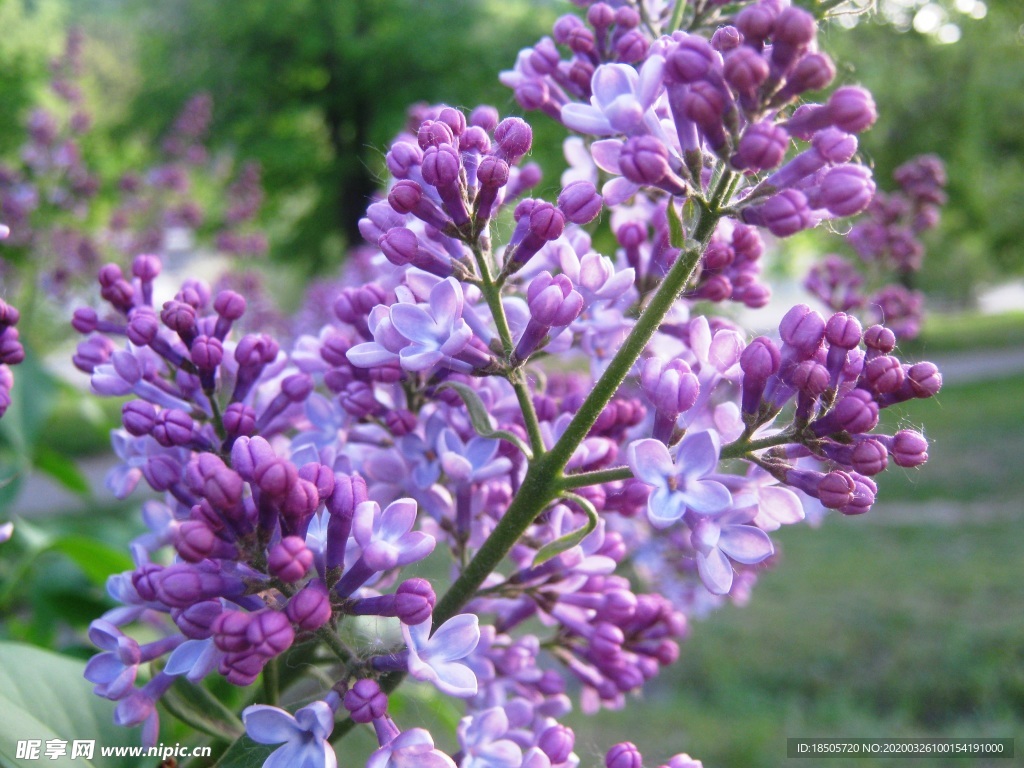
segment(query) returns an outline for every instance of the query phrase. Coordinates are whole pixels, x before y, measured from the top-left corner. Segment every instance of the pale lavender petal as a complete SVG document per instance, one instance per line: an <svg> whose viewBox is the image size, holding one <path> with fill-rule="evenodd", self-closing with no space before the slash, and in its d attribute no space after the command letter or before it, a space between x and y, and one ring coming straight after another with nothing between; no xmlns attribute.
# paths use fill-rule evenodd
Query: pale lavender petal
<svg viewBox="0 0 1024 768"><path fill-rule="evenodd" d="M645 111L654 104L661 90L665 60L661 55L652 55L644 63L639 74L639 80L636 90L636 97Z"/></svg>
<svg viewBox="0 0 1024 768"><path fill-rule="evenodd" d="M662 527L681 518L685 512L685 505L684 500L680 494L671 491L664 486L654 491L648 499L648 517L655 526Z"/></svg>
<svg viewBox="0 0 1024 768"><path fill-rule="evenodd" d="M607 64L597 67L592 77L591 87L593 95L592 102L600 109L604 110L614 101L624 95L633 96L639 80L639 75L633 67L623 64Z"/></svg>
<svg viewBox="0 0 1024 768"><path fill-rule="evenodd" d="M623 144L622 140L616 139L606 139L595 141L591 146L591 153L594 162L600 169L612 174L621 175L621 167L619 161Z"/></svg>
<svg viewBox="0 0 1024 768"><path fill-rule="evenodd" d="M378 532L379 536L389 541L395 541L411 530L415 523L417 512L417 506L415 500L408 498L402 498L393 502L386 507L381 514Z"/></svg>
<svg viewBox="0 0 1024 768"><path fill-rule="evenodd" d="M366 501L357 505L353 513L352 534L361 547L367 547L374 537L374 524L380 513L378 504L373 501Z"/></svg>
<svg viewBox="0 0 1024 768"><path fill-rule="evenodd" d="M738 362L745 345L741 336L736 331L720 330L715 334L708 351L708 360L719 371L724 373Z"/></svg>
<svg viewBox="0 0 1024 768"><path fill-rule="evenodd" d="M292 715L278 707L257 704L248 707L242 712L242 717L248 736L254 741L265 744L277 744L291 740L303 732Z"/></svg>
<svg viewBox="0 0 1024 768"><path fill-rule="evenodd" d="M426 648L429 641L431 626L431 621L428 619L416 625L411 625L402 624L401 629L407 645L410 651L418 652Z"/></svg>
<svg viewBox="0 0 1024 768"><path fill-rule="evenodd" d="M752 526L740 525L728 525L723 527L719 541L719 548L732 559L743 564L757 564L772 555L774 550L771 540L765 532Z"/></svg>
<svg viewBox="0 0 1024 768"><path fill-rule="evenodd" d="M346 357L353 366L364 368L373 368L399 360L398 354L389 351L375 342L365 342L354 346L346 352Z"/></svg>
<svg viewBox="0 0 1024 768"><path fill-rule="evenodd" d="M434 662L433 667L436 674L433 683L442 693L458 698L469 698L476 695L478 691L478 682L475 674L467 665L456 662Z"/></svg>
<svg viewBox="0 0 1024 768"><path fill-rule="evenodd" d="M444 356L441 352L435 349L424 350L422 347L409 347L401 351L400 356L400 360L402 368L411 372L422 372L431 368L442 360Z"/></svg>
<svg viewBox="0 0 1024 768"><path fill-rule="evenodd" d="M627 463L636 478L650 485L663 488L666 484L666 478L675 474L675 466L667 448L662 442L654 439L643 439L632 442L627 449Z"/></svg>
<svg viewBox="0 0 1024 768"><path fill-rule="evenodd" d="M716 481L704 480L694 480L688 482L685 492L679 494L688 508L701 515L707 515L716 513L726 509L732 504L732 498L728 489L722 484Z"/></svg>
<svg viewBox="0 0 1024 768"><path fill-rule="evenodd" d="M303 730L309 732L316 738L322 740L329 736L334 727L334 713L330 706L324 701L316 701L296 711L295 720Z"/></svg>
<svg viewBox="0 0 1024 768"><path fill-rule="evenodd" d="M457 319L461 317L463 304L463 293L460 284L454 278L449 277L436 285L430 292L429 303L433 315L439 325L449 325Z"/></svg>
<svg viewBox="0 0 1024 768"><path fill-rule="evenodd" d="M125 670L125 665L112 652L105 652L92 657L85 666L83 676L90 682L97 684L106 685L110 683Z"/></svg>
<svg viewBox="0 0 1024 768"><path fill-rule="evenodd" d="M438 342L437 333L437 324L423 308L417 305L409 304L397 304L391 307L391 322L395 329L409 340L430 346L436 346Z"/></svg>
<svg viewBox="0 0 1024 768"><path fill-rule="evenodd" d="M733 574L731 563L721 550L715 547L706 555L698 552L696 556L699 575L706 588L713 594L722 595L727 594L732 586Z"/></svg>
<svg viewBox="0 0 1024 768"><path fill-rule="evenodd" d="M641 188L636 184L621 176L619 176L605 183L602 188L602 194L608 207L613 207L627 200L634 195Z"/></svg>
<svg viewBox="0 0 1024 768"><path fill-rule="evenodd" d="M176 676L189 673L201 659L212 643L212 639L200 640L190 639L181 644L169 655L163 671L169 675Z"/></svg>
<svg viewBox="0 0 1024 768"><path fill-rule="evenodd" d="M398 542L399 552L396 565L402 566L417 562L429 556L433 551L436 545L436 541L434 537L426 533L417 531L405 535Z"/></svg>
<svg viewBox="0 0 1024 768"><path fill-rule="evenodd" d="M619 133L631 134L643 123L644 109L631 93L617 98L605 107L605 115L611 127Z"/></svg>
<svg viewBox="0 0 1024 768"><path fill-rule="evenodd" d="M584 134L600 136L607 136L615 133L602 111L591 106L582 104L571 103L563 106L561 110L561 121L567 128Z"/></svg>
<svg viewBox="0 0 1024 768"><path fill-rule="evenodd" d="M438 628L430 639L431 657L449 661L465 658L475 649L480 639L479 618L474 614L460 614L447 621Z"/></svg>
<svg viewBox="0 0 1024 768"><path fill-rule="evenodd" d="M778 487L763 487L759 493L759 511L773 518L781 524L791 524L803 520L805 516L804 510L799 498L794 492L786 488Z"/></svg>
<svg viewBox="0 0 1024 768"><path fill-rule="evenodd" d="M678 468L680 476L688 480L703 477L716 469L719 461L719 445L717 433L709 430L696 433L690 433L685 436L678 447L675 464Z"/></svg>

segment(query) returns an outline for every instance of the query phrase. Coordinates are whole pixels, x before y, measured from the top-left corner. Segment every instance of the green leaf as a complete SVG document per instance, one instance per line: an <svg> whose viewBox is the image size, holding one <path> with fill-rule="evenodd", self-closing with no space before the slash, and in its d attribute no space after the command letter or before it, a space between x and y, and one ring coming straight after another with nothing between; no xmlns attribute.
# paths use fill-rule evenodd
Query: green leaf
<svg viewBox="0 0 1024 768"><path fill-rule="evenodd" d="M570 499L584 510L587 516L587 522L584 526L545 545L538 551L533 561L533 566L538 566L579 544L588 535L595 529L598 523L598 513L592 504L584 497L574 494L565 494L565 498Z"/></svg>
<svg viewBox="0 0 1024 768"><path fill-rule="evenodd" d="M260 768L272 752L277 749L277 745L267 745L256 743L244 735L235 741L215 764L215 768Z"/></svg>
<svg viewBox="0 0 1024 768"><path fill-rule="evenodd" d="M670 245L675 248L683 249L685 241L685 232L682 219L673 201L670 199L668 207L668 217L670 240Z"/></svg>
<svg viewBox="0 0 1024 768"><path fill-rule="evenodd" d="M33 463L35 468L48 475L69 491L84 496L90 496L91 488L87 479L71 458L50 448L39 446L36 450Z"/></svg>
<svg viewBox="0 0 1024 768"><path fill-rule="evenodd" d="M138 730L117 727L112 721L113 703L92 694L91 685L82 677L85 663L31 646L0 641L0 733L0 764L7 766L27 765L25 761L17 759L17 742L34 738L42 742L40 765L82 768L132 768L140 764L137 757L102 757L101 747L138 746ZM76 740L95 740L93 759L70 758L72 743ZM52 761L45 757L45 743L50 740L66 741L68 754Z"/></svg>
<svg viewBox="0 0 1024 768"><path fill-rule="evenodd" d="M493 428L490 417L484 404L475 391L467 385L460 382L449 381L442 384L436 389L440 390L446 388L452 389L458 394L465 404L472 424L477 433L483 437L506 440L514 445L528 457L532 459L532 453L529 447L516 435L505 430L497 430Z"/></svg>
<svg viewBox="0 0 1024 768"><path fill-rule="evenodd" d="M131 557L126 553L111 547L99 541L82 536L65 536L57 539L50 545L50 549L60 552L70 558L94 584L101 586L105 585L108 577L112 574L132 570L134 566Z"/></svg>

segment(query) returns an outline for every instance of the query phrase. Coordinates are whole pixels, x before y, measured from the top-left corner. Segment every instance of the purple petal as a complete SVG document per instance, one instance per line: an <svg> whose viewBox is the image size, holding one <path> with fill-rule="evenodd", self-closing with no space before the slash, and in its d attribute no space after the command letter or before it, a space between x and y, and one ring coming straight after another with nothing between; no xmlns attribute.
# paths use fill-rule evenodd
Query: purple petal
<svg viewBox="0 0 1024 768"><path fill-rule="evenodd" d="M732 498L730 493L724 485L716 481L704 480L695 480L688 483L685 492L679 493L686 507L701 515L707 515L716 513L726 509L732 505Z"/></svg>
<svg viewBox="0 0 1024 768"><path fill-rule="evenodd" d="M254 741L264 744L276 744L292 740L304 732L292 715L280 708L268 705L253 705L246 708L242 713L242 717L248 736Z"/></svg>
<svg viewBox="0 0 1024 768"><path fill-rule="evenodd" d="M727 557L718 548L714 548L706 555L697 552L698 572L702 581L707 589L713 594L722 595L727 594L731 588L733 577L733 572L731 564Z"/></svg>
<svg viewBox="0 0 1024 768"><path fill-rule="evenodd" d="M561 120L564 125L571 130L588 135L605 136L612 135L614 131L602 111L589 105L571 103L563 106L561 110Z"/></svg>
<svg viewBox="0 0 1024 768"><path fill-rule="evenodd" d="M212 639L202 640L187 640L175 649L168 658L163 671L169 675L176 676L190 673L194 667L198 664L212 643Z"/></svg>
<svg viewBox="0 0 1024 768"><path fill-rule="evenodd" d="M298 724L306 731L310 733L317 739L322 740L329 736L334 727L334 714L329 705L324 701L316 701L296 711L295 718Z"/></svg>
<svg viewBox="0 0 1024 768"><path fill-rule="evenodd" d="M790 524L798 522L804 519L805 515L803 507L798 496L787 488L775 487L763 487L759 493L759 511L767 515L782 524Z"/></svg>
<svg viewBox="0 0 1024 768"><path fill-rule="evenodd" d="M651 55L644 63L639 74L639 80L636 90L636 97L645 111L653 105L661 90L663 73L665 61L661 55Z"/></svg>
<svg viewBox="0 0 1024 768"><path fill-rule="evenodd" d="M601 169L609 173L617 175L621 175L621 167L619 161L623 144L622 140L616 139L605 139L596 141L591 146L591 153L595 164Z"/></svg>
<svg viewBox="0 0 1024 768"><path fill-rule="evenodd" d="M621 176L606 182L602 188L602 194L605 199L606 206L611 207L618 205L631 197L641 188L636 184Z"/></svg>
<svg viewBox="0 0 1024 768"><path fill-rule="evenodd" d="M408 498L402 498L393 502L386 507L381 514L378 535L388 541L395 541L411 530L415 523L417 512L417 506L415 500Z"/></svg>
<svg viewBox="0 0 1024 768"><path fill-rule="evenodd" d="M461 659L469 655L476 647L480 639L479 618L473 614L460 614L443 623L432 636L429 644L431 657L447 661Z"/></svg>
<svg viewBox="0 0 1024 768"><path fill-rule="evenodd" d="M402 632L409 650L417 653L427 647L429 640L431 625L430 618L416 625L401 625Z"/></svg>
<svg viewBox="0 0 1024 768"><path fill-rule="evenodd" d="M469 698L476 695L478 691L478 684L476 676L472 670L464 664L456 662L433 662L433 668L436 674L436 679L432 682L440 691L448 695L459 698Z"/></svg>
<svg viewBox="0 0 1024 768"><path fill-rule="evenodd" d="M745 345L741 336L733 331L720 330L715 334L708 351L708 359L720 372L724 373L738 362Z"/></svg>
<svg viewBox="0 0 1024 768"><path fill-rule="evenodd" d="M678 449L675 462L681 477L687 480L703 477L716 469L719 461L719 445L717 432L709 431L686 434L681 442Z"/></svg>
<svg viewBox="0 0 1024 768"><path fill-rule="evenodd" d="M632 97L636 89L639 79L639 75L633 67L623 64L607 64L597 67L592 77L591 87L593 95L592 101L598 109L605 110L614 100L627 95Z"/></svg>
<svg viewBox="0 0 1024 768"><path fill-rule="evenodd" d="M439 351L435 349L426 350L422 347L409 347L402 350L400 356L401 365L403 369L412 372L421 372L426 371L431 368L443 359L444 355Z"/></svg>
<svg viewBox="0 0 1024 768"><path fill-rule="evenodd" d="M657 527L663 527L681 518L685 512L685 504L682 496L676 492L671 491L665 486L654 491L648 499L648 517L651 523Z"/></svg>
<svg viewBox="0 0 1024 768"><path fill-rule="evenodd" d="M442 326L448 326L461 317L463 305L463 293L460 285L454 278L450 277L437 284L430 292L429 303L433 316L438 324Z"/></svg>
<svg viewBox="0 0 1024 768"><path fill-rule="evenodd" d="M650 439L643 439L632 442L627 449L627 463L636 478L649 485L657 487L665 487L667 478L675 474L675 466L667 448L661 441Z"/></svg>
<svg viewBox="0 0 1024 768"><path fill-rule="evenodd" d="M398 360L398 355L389 351L375 342L365 342L354 346L346 352L346 357L352 365L362 368L372 368L387 364Z"/></svg>
<svg viewBox="0 0 1024 768"><path fill-rule="evenodd" d="M398 553L396 565L402 566L417 562L429 556L434 550L436 543L435 538L427 533L416 531L402 536L397 543Z"/></svg>
<svg viewBox="0 0 1024 768"><path fill-rule="evenodd" d="M371 501L366 501L357 505L353 513L352 534L360 546L366 548L374 538L374 524L380 513L378 503Z"/></svg>
<svg viewBox="0 0 1024 768"><path fill-rule="evenodd" d="M440 323L436 323L422 306L411 304L397 304L391 307L391 322L395 329L405 337L411 341L430 346L438 346L437 328Z"/></svg>
<svg viewBox="0 0 1024 768"><path fill-rule="evenodd" d="M86 665L83 675L89 682L106 686L125 670L125 666L113 653L107 652L92 657Z"/></svg>
<svg viewBox="0 0 1024 768"><path fill-rule="evenodd" d="M97 619L92 622L89 629L88 634L90 641L96 646L102 650L109 651L115 651L118 647L118 642L123 634L117 627L110 623L101 619Z"/></svg>
<svg viewBox="0 0 1024 768"><path fill-rule="evenodd" d="M719 548L732 559L743 564L754 564L760 562L773 554L774 550L771 540L765 532L752 526L742 525L728 525L723 527L719 541Z"/></svg>

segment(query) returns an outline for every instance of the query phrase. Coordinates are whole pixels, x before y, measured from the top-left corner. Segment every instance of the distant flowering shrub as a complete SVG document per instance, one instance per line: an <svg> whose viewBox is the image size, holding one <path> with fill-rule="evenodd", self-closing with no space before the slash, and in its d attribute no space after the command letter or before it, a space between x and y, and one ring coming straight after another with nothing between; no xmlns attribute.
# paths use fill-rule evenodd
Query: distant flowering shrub
<svg viewBox="0 0 1024 768"><path fill-rule="evenodd" d="M763 229L781 237L867 209L876 191L869 170L854 162L858 133L875 122L875 106L865 89L845 84L819 103L797 100L830 84L835 67L816 45L816 17L781 0L738 3L586 3L586 20L566 15L502 77L524 108L543 111L580 135L566 145L575 170L554 202L528 196L540 181L528 122L492 109L423 108L387 152L388 187L360 224L367 242L347 267L350 280L332 297L333 316L287 345L261 330L239 333L247 297L188 279L171 301L153 304L160 259L138 254L127 273L112 263L98 271L105 312L81 307L73 322L86 337L74 358L98 395L128 397L114 442L121 464L108 479L115 496L125 497L143 481L164 496L143 508L150 531L131 546L136 568L111 578L108 591L121 604L92 625L98 653L85 670L97 693L117 702L115 720L157 739L158 704L178 678L191 695L175 697L175 710L211 695L202 682L214 673L243 688L263 679L238 723L255 743L227 753L222 764L336 766L334 744L358 724L372 724L379 745L366 766L558 767L580 765L572 731L558 721L577 703L586 711L618 706L677 658L689 617L732 599L741 603L774 553L770 532L830 509L852 516L869 512L887 463L915 467L927 460L927 441L917 432L877 433L880 409L937 393L942 379L934 365L899 360L892 331L838 311L827 318L800 304L784 315L777 337L755 337L705 310L709 301L762 306L769 296L760 268ZM422 724L388 714L390 697L406 678L464 702L455 751L442 751ZM604 214L619 245L613 254L596 253L587 227ZM641 768L637 747L620 742L605 755L607 768ZM680 753L664 763L670 768L701 765ZM134 624L156 639L141 645L127 633Z"/></svg>

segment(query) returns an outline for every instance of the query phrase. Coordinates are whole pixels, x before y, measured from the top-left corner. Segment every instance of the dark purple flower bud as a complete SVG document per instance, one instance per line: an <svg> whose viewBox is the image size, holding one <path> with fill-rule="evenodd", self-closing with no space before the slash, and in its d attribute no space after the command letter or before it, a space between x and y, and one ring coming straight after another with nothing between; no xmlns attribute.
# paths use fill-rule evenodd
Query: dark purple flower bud
<svg viewBox="0 0 1024 768"><path fill-rule="evenodd" d="M187 343L195 336L196 324L196 309L189 304L176 300L172 300L164 303L160 318L169 328L177 333Z"/></svg>
<svg viewBox="0 0 1024 768"><path fill-rule="evenodd" d="M494 139L496 143L495 154L511 164L529 152L532 145L532 130L526 122L519 118L511 117L501 121L494 130Z"/></svg>
<svg viewBox="0 0 1024 768"><path fill-rule="evenodd" d="M817 27L815 16L800 8L790 7L781 11L774 21L772 36L772 63L781 71L786 71L799 54L815 39Z"/></svg>
<svg viewBox="0 0 1024 768"><path fill-rule="evenodd" d="M331 617L332 611L326 586L321 580L317 579L311 581L288 601L285 612L289 620L301 629L308 631L314 631L328 622Z"/></svg>
<svg viewBox="0 0 1024 768"><path fill-rule="evenodd" d="M449 126L443 122L432 120L425 120L420 126L417 133L417 141L421 149L425 152L429 148L441 145L450 145L454 144L455 140L454 134Z"/></svg>
<svg viewBox="0 0 1024 768"><path fill-rule="evenodd" d="M252 651L266 658L271 658L284 652L290 647L294 640L295 634L290 622L285 614L275 610L267 609L254 613L246 631L246 639Z"/></svg>
<svg viewBox="0 0 1024 768"><path fill-rule="evenodd" d="M461 161L458 151L449 144L442 144L438 146L432 146L425 150L421 170L426 183L438 188L447 188L458 184L461 167Z"/></svg>
<svg viewBox="0 0 1024 768"><path fill-rule="evenodd" d="M559 327L566 326L578 317L583 307L583 298L575 289L569 278L563 274L552 277L549 272L544 272L532 281L528 289L527 300L531 315L536 322L549 327Z"/></svg>
<svg viewBox="0 0 1024 768"><path fill-rule="evenodd" d="M865 344L869 351L868 356L869 358L873 357L872 353L876 354L888 354L893 351L896 345L896 339L895 335L891 330L880 325L875 325L870 327L865 331L863 339Z"/></svg>
<svg viewBox="0 0 1024 768"><path fill-rule="evenodd" d="M258 678L268 659L258 654L246 651L239 653L227 653L221 660L218 666L218 670L230 684L242 687L250 685Z"/></svg>
<svg viewBox="0 0 1024 768"><path fill-rule="evenodd" d="M619 161L623 175L629 180L637 184L650 185L656 185L669 174L668 151L661 141L650 135L642 135L628 138L622 148Z"/></svg>
<svg viewBox="0 0 1024 768"><path fill-rule="evenodd" d="M749 46L741 46L732 51L726 56L723 68L723 73L726 80L740 95L752 96L767 79L769 75L769 65L761 55Z"/></svg>
<svg viewBox="0 0 1024 768"><path fill-rule="evenodd" d="M643 758L637 747L632 742L622 742L614 745L606 754L605 761L606 768L643 768Z"/></svg>
<svg viewBox="0 0 1024 768"><path fill-rule="evenodd" d="M819 52L809 52L800 57L795 66L786 76L786 82L783 88L773 96L772 103L780 105L787 102L794 97L807 91L821 90L830 84L834 78L836 73L835 67L831 59L827 54Z"/></svg>
<svg viewBox="0 0 1024 768"><path fill-rule="evenodd" d="M743 40L742 35L738 29L731 25L726 25L718 28L712 36L710 42L712 47L717 51L724 53L735 49L742 45Z"/></svg>
<svg viewBox="0 0 1024 768"><path fill-rule="evenodd" d="M157 415L156 410L150 403L140 400L133 400L125 403L122 407L122 422L127 432L138 437L149 435L155 423Z"/></svg>
<svg viewBox="0 0 1024 768"><path fill-rule="evenodd" d="M174 447L185 446L191 441L194 424L190 415L180 409L165 409L157 416L151 433L158 443L166 447Z"/></svg>
<svg viewBox="0 0 1024 768"><path fill-rule="evenodd" d="M166 567L154 577L152 582L156 598L169 607L185 608L193 603L218 597L237 597L244 593L245 586L241 579L216 571L208 570L196 565L180 563Z"/></svg>
<svg viewBox="0 0 1024 768"><path fill-rule="evenodd" d="M273 458L255 465L252 476L252 480L262 492L276 499L283 497L299 478L296 466L285 459L274 456Z"/></svg>
<svg viewBox="0 0 1024 768"><path fill-rule="evenodd" d="M900 430L893 437L890 449L895 463L899 466L910 468L920 466L928 460L928 442L924 436L915 430Z"/></svg>
<svg viewBox="0 0 1024 768"><path fill-rule="evenodd" d="M783 342L794 349L798 359L803 360L812 356L820 347L825 335L825 322L819 313L811 309L807 305L799 304L790 309L783 318L779 325L780 336Z"/></svg>
<svg viewBox="0 0 1024 768"><path fill-rule="evenodd" d="M250 406L240 403L232 403L225 410L223 416L223 423L227 434L231 437L251 436L255 432L256 418L255 410Z"/></svg>
<svg viewBox="0 0 1024 768"><path fill-rule="evenodd" d="M573 731L568 727L560 724L556 724L544 730L537 743L541 751L545 753L553 764L559 764L567 760L571 754L575 744L575 737Z"/></svg>
<svg viewBox="0 0 1024 768"><path fill-rule="evenodd" d="M224 611L219 600L208 600L199 602L182 609L172 610L171 615L176 625L183 634L190 639L202 640L213 636L213 626L216 618Z"/></svg>
<svg viewBox="0 0 1024 768"><path fill-rule="evenodd" d="M488 132L492 132L498 123L500 117L498 111L494 107L487 105L480 105L473 109L471 113L468 121L471 126L479 127Z"/></svg>
<svg viewBox="0 0 1024 768"><path fill-rule="evenodd" d="M227 542L219 538L206 522L202 520L189 520L184 522L177 528L174 538L174 546L177 551L186 562L197 563L209 558L225 558L238 555L236 548Z"/></svg>
<svg viewBox="0 0 1024 768"><path fill-rule="evenodd" d="M509 174L509 166L507 162L499 157L492 155L488 155L481 159L477 172L477 179L481 187L497 189L503 186L508 182Z"/></svg>
<svg viewBox="0 0 1024 768"><path fill-rule="evenodd" d="M593 27L598 30L609 27L614 24L616 19L615 10L605 2L598 2L588 8L586 17L589 24Z"/></svg>
<svg viewBox="0 0 1024 768"><path fill-rule="evenodd" d="M829 386L829 372L824 366L812 360L806 360L793 368L788 378L790 383L802 393L812 398L818 398Z"/></svg>
<svg viewBox="0 0 1024 768"><path fill-rule="evenodd" d="M417 146L408 142L399 141L393 144L386 157L386 165L393 176L398 179L407 179L414 168L418 167L422 160L422 150Z"/></svg>
<svg viewBox="0 0 1024 768"><path fill-rule="evenodd" d="M869 511L874 503L877 492L877 485L869 478L859 475L853 476L855 484L855 489L851 501L839 510L843 515L856 515L863 514Z"/></svg>
<svg viewBox="0 0 1024 768"><path fill-rule="evenodd" d="M822 436L828 434L843 431L853 434L867 433L877 425L878 421L879 408L869 392L861 389L855 389L844 396L830 412L813 423L812 427L817 434Z"/></svg>
<svg viewBox="0 0 1024 768"><path fill-rule="evenodd" d="M296 536L286 536L269 550L267 562L269 571L272 575L290 583L296 582L303 578L312 566L314 557L312 551L308 549L303 538Z"/></svg>
<svg viewBox="0 0 1024 768"><path fill-rule="evenodd" d="M881 355L872 359L865 364L862 374L867 385L875 394L888 394L898 391L905 381L905 373L902 365L898 359L892 356Z"/></svg>
<svg viewBox="0 0 1024 768"><path fill-rule="evenodd" d="M139 346L146 346L150 344L157 338L160 327L159 319L152 307L145 305L135 307L129 312L126 330L126 335L131 342Z"/></svg>
<svg viewBox="0 0 1024 768"><path fill-rule="evenodd" d="M851 465L854 470L860 474L871 476L884 471L888 462L887 448L880 441L873 439L866 439L857 443L853 448Z"/></svg>
<svg viewBox="0 0 1024 768"><path fill-rule="evenodd" d="M616 40L614 48L616 61L622 63L634 63L642 61L647 55L650 44L644 33L637 29L631 29Z"/></svg>
<svg viewBox="0 0 1024 768"><path fill-rule="evenodd" d="M303 479L297 479L294 484L289 487L281 503L281 512L291 524L296 526L315 512L320 503L320 498L315 485Z"/></svg>
<svg viewBox="0 0 1024 768"><path fill-rule="evenodd" d="M842 312L837 312L830 317L825 326L825 338L831 346L846 350L854 349L860 342L862 337L862 330L860 322L854 317Z"/></svg>
<svg viewBox="0 0 1024 768"><path fill-rule="evenodd" d="M397 182L388 194L388 201L394 210L401 214L412 214L438 229L444 229L450 222L450 218L431 200L425 197L422 188L417 182L410 180L402 180Z"/></svg>
<svg viewBox="0 0 1024 768"><path fill-rule="evenodd" d="M218 315L226 320L234 321L242 317L246 309L246 301L242 295L230 290L225 290L218 293L214 301L214 310Z"/></svg>
<svg viewBox="0 0 1024 768"><path fill-rule="evenodd" d="M335 481L335 477L333 472L330 467L316 462L310 462L300 467L298 473L299 478L310 482L316 489L321 500L325 500L334 493Z"/></svg>
<svg viewBox="0 0 1024 768"><path fill-rule="evenodd" d="M20 313L17 308L0 299L0 329L18 324L20 317Z"/></svg>
<svg viewBox="0 0 1024 768"><path fill-rule="evenodd" d="M795 112L790 120L784 124L788 131L800 138L809 139L816 131L832 125L848 133L858 133L872 126L877 118L876 108L870 93L864 89L856 86L845 86L834 91L825 106L805 105Z"/></svg>
<svg viewBox="0 0 1024 768"><path fill-rule="evenodd" d="M665 70L665 75L668 80L679 83L690 84L707 78L709 73L716 69L719 64L718 55L706 41L696 36L685 36L666 57Z"/></svg>
<svg viewBox="0 0 1024 768"><path fill-rule="evenodd" d="M162 492L168 490L182 479L182 466L174 457L167 455L156 455L150 457L142 469L143 475L148 483L155 491Z"/></svg>
<svg viewBox="0 0 1024 768"><path fill-rule="evenodd" d="M818 204L828 209L835 216L852 216L866 209L875 193L875 186L869 170L863 166L846 164L829 170L822 181L818 194Z"/></svg>
<svg viewBox="0 0 1024 768"><path fill-rule="evenodd" d="M401 437L414 431L419 422L416 414L406 409L389 409L384 415L384 420L387 430L396 437Z"/></svg>
<svg viewBox="0 0 1024 768"><path fill-rule="evenodd" d="M935 365L929 362L923 362L911 366L906 373L906 379L910 386L915 398L927 398L935 395L940 391L942 384L942 377Z"/></svg>
<svg viewBox="0 0 1024 768"><path fill-rule="evenodd" d="M132 274L143 282L151 282L155 280L161 272L162 266L161 260L159 256L148 254L140 254L134 258L132 265Z"/></svg>
<svg viewBox="0 0 1024 768"><path fill-rule="evenodd" d="M462 112L457 109L449 107L443 107L438 115L438 120L448 126L454 137L461 137L466 128L467 124L466 119Z"/></svg>
<svg viewBox="0 0 1024 768"><path fill-rule="evenodd" d="M741 352L740 365L744 375L742 385L742 410L744 414L752 414L757 412L766 385L770 377L779 371L781 364L781 354L772 340L765 337L757 337Z"/></svg>
<svg viewBox="0 0 1024 768"><path fill-rule="evenodd" d="M403 624L410 626L417 625L430 618L433 608L436 603L436 595L431 585L427 580L420 578L411 578L402 583L395 592L395 614Z"/></svg>
<svg viewBox="0 0 1024 768"><path fill-rule="evenodd" d="M784 129L773 123L765 121L748 125L741 138L736 152L731 159L732 166L740 170L762 171L777 167L784 159L789 143L789 136Z"/></svg>
<svg viewBox="0 0 1024 768"><path fill-rule="evenodd" d="M534 206L530 213L529 220L530 233L543 241L550 241L559 238L564 230L565 218L562 212L549 203L543 202Z"/></svg>
<svg viewBox="0 0 1024 768"><path fill-rule="evenodd" d="M690 409L695 404L700 391L698 379L684 360L676 359L666 362L660 358L652 357L647 360L642 368L641 381L642 389L658 412L670 416L673 421L680 414Z"/></svg>
<svg viewBox="0 0 1024 768"><path fill-rule="evenodd" d="M805 195L797 189L785 189L761 204L744 208L741 213L744 222L758 226L763 226L778 237L787 237L812 226L816 223Z"/></svg>
<svg viewBox="0 0 1024 768"><path fill-rule="evenodd" d="M343 701L343 705L350 714L353 721L357 723L369 723L384 716L387 710L388 699L377 682L371 679L360 679L346 692Z"/></svg>
<svg viewBox="0 0 1024 768"><path fill-rule="evenodd" d="M384 303L387 298L387 292L378 285L368 284L357 288L349 287L343 289L334 304L335 315L343 322L360 327L365 326L367 316L374 306ZM339 336L332 336L326 340L321 354L329 365L339 366L346 364L347 341Z"/></svg>
<svg viewBox="0 0 1024 768"><path fill-rule="evenodd" d="M80 333L87 334L95 332L99 324L99 319L95 310L90 307L83 307L75 310L73 316L71 323L72 327ZM0 322L0 330L4 329L4 325L13 325Z"/></svg>
<svg viewBox="0 0 1024 768"><path fill-rule="evenodd" d="M236 347L234 356L240 367L247 368L259 368L275 360L279 350L279 345L270 337L264 334L248 334L241 339Z"/></svg>
<svg viewBox="0 0 1024 768"><path fill-rule="evenodd" d="M325 560L328 570L343 565L346 547L349 538L355 507L368 500L367 482L359 475L348 475L338 472L335 476L335 489L326 502L326 509L331 515L328 527Z"/></svg>
<svg viewBox="0 0 1024 768"><path fill-rule="evenodd" d="M617 26L626 29L632 29L640 25L641 18L638 12L634 8L624 5L616 8L615 22Z"/></svg>
<svg viewBox="0 0 1024 768"><path fill-rule="evenodd" d="M243 488L242 478L224 464L223 460L211 453L200 453L189 462L186 472L186 478L189 488L199 496L206 499L215 507L221 509L230 509L240 502Z"/></svg>
<svg viewBox="0 0 1024 768"><path fill-rule="evenodd" d="M854 481L851 475L838 469L824 475L819 481L817 487L817 496L824 507L831 509L839 509L850 503L856 488Z"/></svg>
<svg viewBox="0 0 1024 768"><path fill-rule="evenodd" d="M591 222L600 214L603 204L603 199L598 193L593 184L585 180L580 180L571 183L563 189L558 198L558 206L570 222L581 225Z"/></svg>
<svg viewBox="0 0 1024 768"><path fill-rule="evenodd" d="M223 343L215 336L200 335L194 339L190 350L190 359L201 372L211 372L219 366L223 359Z"/></svg>

